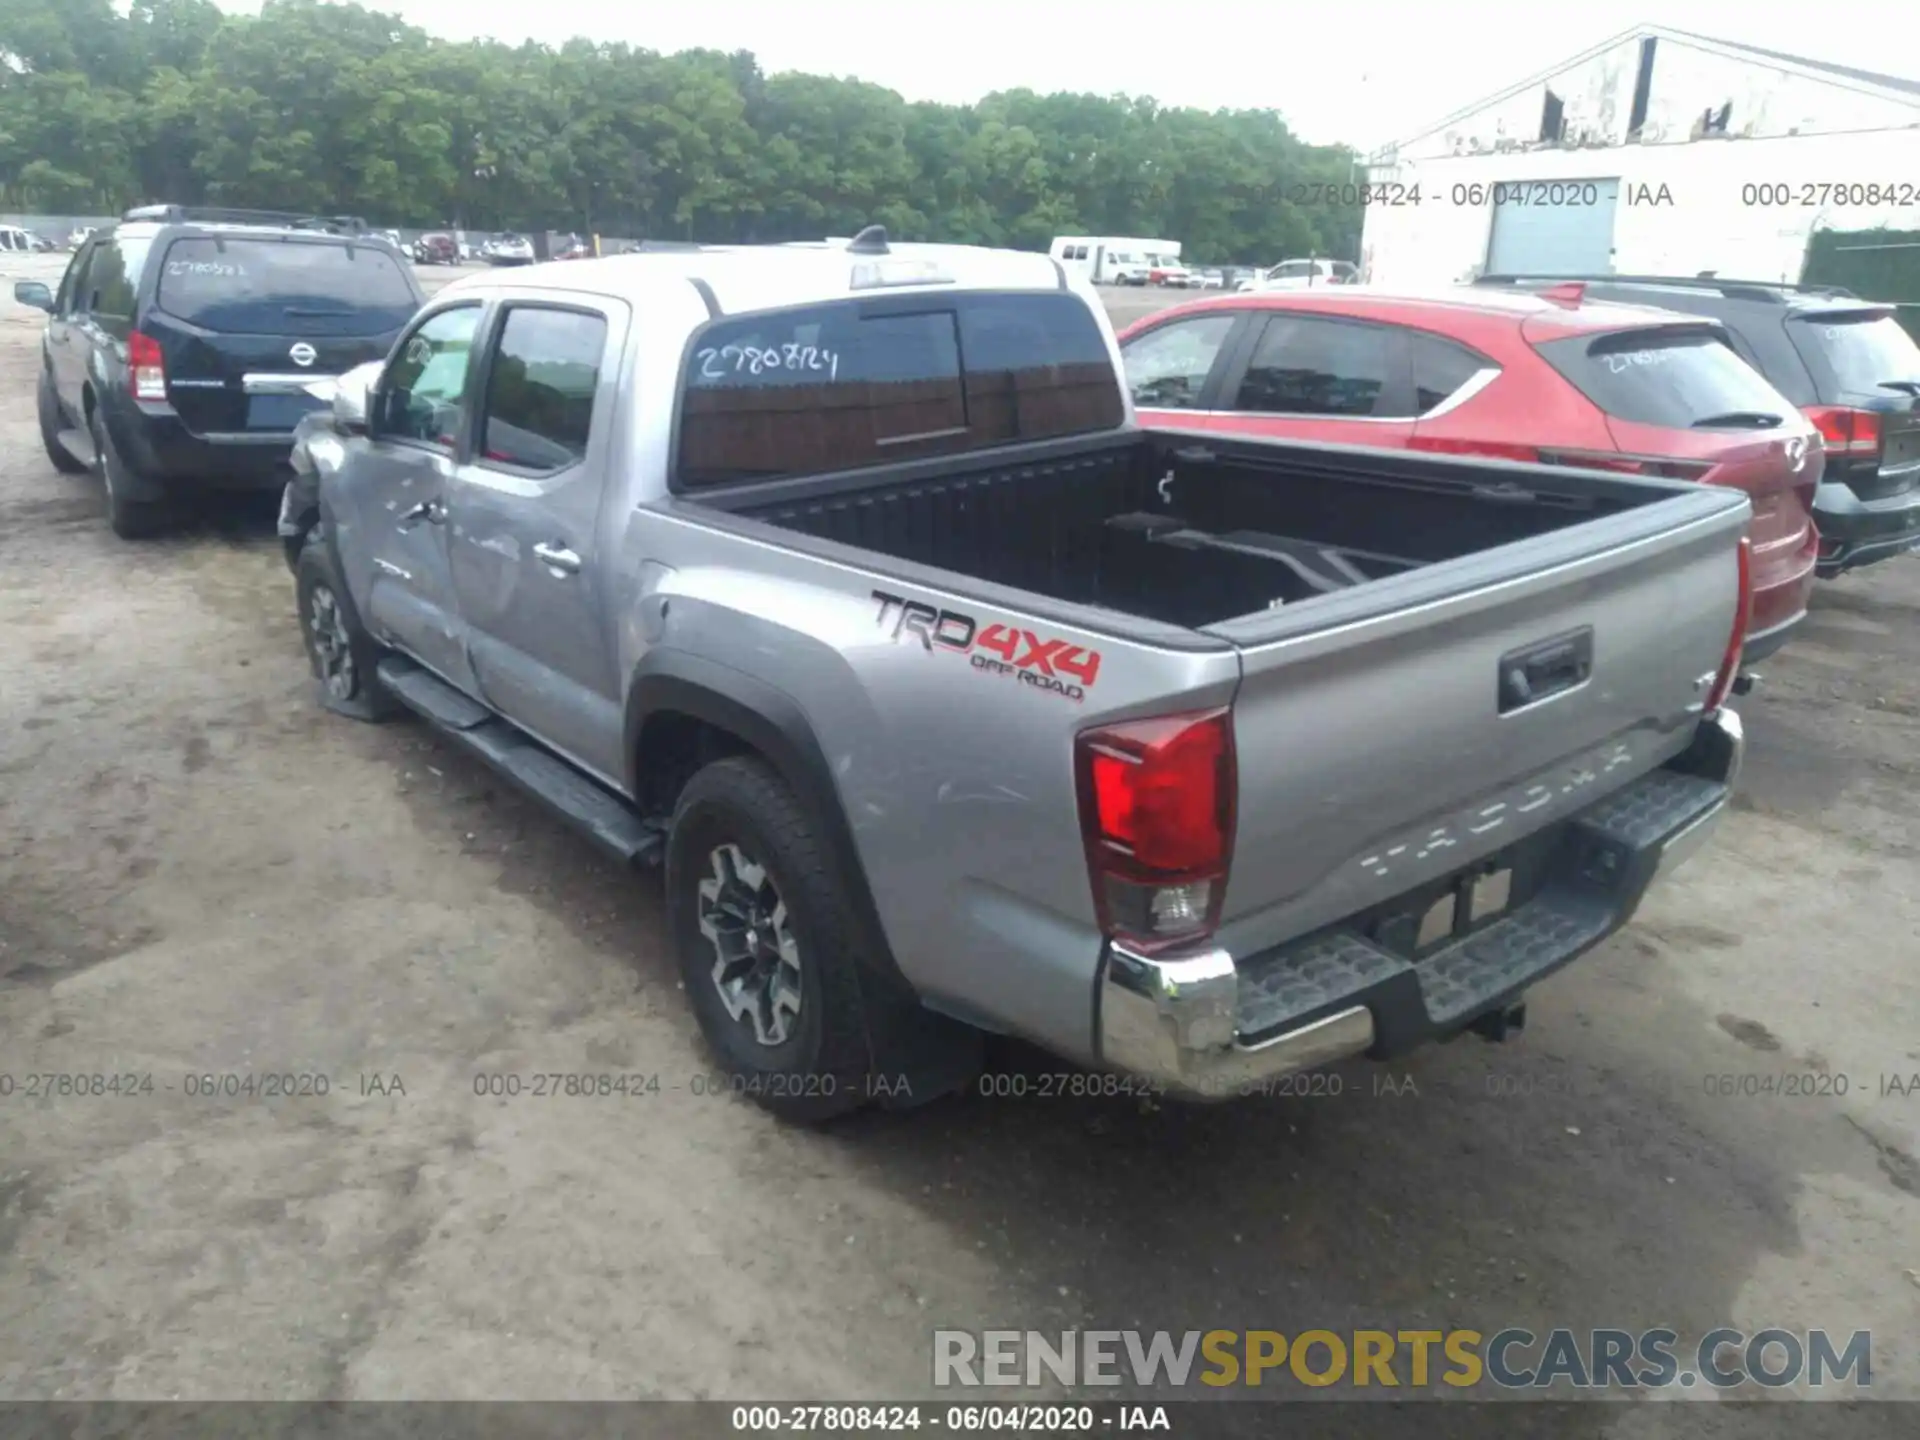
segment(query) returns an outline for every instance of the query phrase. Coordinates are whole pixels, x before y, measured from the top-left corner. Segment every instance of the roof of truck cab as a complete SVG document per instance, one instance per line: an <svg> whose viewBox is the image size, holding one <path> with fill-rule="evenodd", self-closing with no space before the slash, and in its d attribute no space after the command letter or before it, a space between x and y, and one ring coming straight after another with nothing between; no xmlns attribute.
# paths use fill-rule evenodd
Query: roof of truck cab
<svg viewBox="0 0 1920 1440"><path fill-rule="evenodd" d="M544 263L466 277L444 288L440 294L481 292L496 288L531 288L599 295L636 295L665 282L705 283L723 313L750 312L843 298L914 291L1060 289L1068 286L1060 267L1046 254L955 245L892 245L886 254L857 254L841 246L814 242L782 245L703 247L684 251L642 252L585 260ZM949 280L854 290L855 267L889 261L933 262Z"/></svg>
<svg viewBox="0 0 1920 1440"><path fill-rule="evenodd" d="M1610 301L1564 302L1527 291L1457 286L1418 290L1356 285L1295 290L1241 292L1188 302L1142 318L1128 332L1170 317L1219 310L1288 310L1373 319L1470 338L1470 331L1489 328L1513 330L1526 321L1529 340L1540 341L1669 323L1700 325L1702 317L1660 308Z"/></svg>

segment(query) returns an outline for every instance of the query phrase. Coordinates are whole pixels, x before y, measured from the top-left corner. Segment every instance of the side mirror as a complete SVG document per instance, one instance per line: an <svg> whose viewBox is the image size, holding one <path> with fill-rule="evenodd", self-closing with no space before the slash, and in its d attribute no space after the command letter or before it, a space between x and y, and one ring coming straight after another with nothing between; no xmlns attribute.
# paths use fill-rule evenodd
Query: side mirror
<svg viewBox="0 0 1920 1440"><path fill-rule="evenodd" d="M339 378L332 402L335 417L343 428L363 432L368 426L374 390L385 363L376 361L357 366Z"/></svg>
<svg viewBox="0 0 1920 1440"><path fill-rule="evenodd" d="M17 281L13 288L14 299L17 303L49 313L53 310L53 293L45 283L31 281Z"/></svg>

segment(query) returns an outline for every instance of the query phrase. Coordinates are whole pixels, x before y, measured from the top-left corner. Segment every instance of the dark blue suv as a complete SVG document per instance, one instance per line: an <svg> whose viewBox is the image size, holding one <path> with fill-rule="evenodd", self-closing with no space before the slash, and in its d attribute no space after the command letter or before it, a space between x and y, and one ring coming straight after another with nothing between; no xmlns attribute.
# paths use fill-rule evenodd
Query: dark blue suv
<svg viewBox="0 0 1920 1440"><path fill-rule="evenodd" d="M320 404L311 384L385 355L424 298L408 261L393 244L351 218L157 205L129 212L119 224L95 235L76 253L56 291L32 281L15 284L15 299L48 312L37 401L43 442L55 467L72 473L96 468L105 483L110 527L123 538L151 534L168 523L179 499L197 490L281 490L297 420Z"/></svg>

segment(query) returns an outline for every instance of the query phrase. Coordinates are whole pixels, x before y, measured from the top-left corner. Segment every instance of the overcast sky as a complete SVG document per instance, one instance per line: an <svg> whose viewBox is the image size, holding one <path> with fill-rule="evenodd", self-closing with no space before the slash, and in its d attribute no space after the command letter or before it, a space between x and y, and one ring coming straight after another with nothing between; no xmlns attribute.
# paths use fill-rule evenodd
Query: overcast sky
<svg viewBox="0 0 1920 1440"><path fill-rule="evenodd" d="M1082 3L1040 0L580 0L557 4L518 0L388 0L374 5L444 37L557 43L577 34L669 52L695 47L753 50L765 70L858 76L916 99L967 102L1000 88L1146 94L1174 106L1277 108L1304 139L1370 148L1410 137L1434 120L1650 18L1625 9L1464 0L1443 5L1333 0L1205 0L1182 4L1135 0ZM1920 5L1870 0L1828 10L1727 0L1662 0L1657 19L1672 28L1872 70L1920 76ZM258 11L258 0L218 0L226 9Z"/></svg>

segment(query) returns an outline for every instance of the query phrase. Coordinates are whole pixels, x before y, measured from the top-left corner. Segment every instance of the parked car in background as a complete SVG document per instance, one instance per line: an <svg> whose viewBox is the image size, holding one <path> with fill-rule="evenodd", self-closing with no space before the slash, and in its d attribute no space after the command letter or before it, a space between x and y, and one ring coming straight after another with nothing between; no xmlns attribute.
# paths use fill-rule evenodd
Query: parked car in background
<svg viewBox="0 0 1920 1440"><path fill-rule="evenodd" d="M1242 292L1304 289L1321 286L1359 283L1358 268L1348 262L1310 258L1288 260L1244 280L1235 288Z"/></svg>
<svg viewBox="0 0 1920 1440"><path fill-rule="evenodd" d="M31 253L38 249L33 233L21 227L0 225L0 253Z"/></svg>
<svg viewBox="0 0 1920 1440"><path fill-rule="evenodd" d="M81 227L69 232L64 246L69 250L77 250L94 235L94 227Z"/></svg>
<svg viewBox="0 0 1920 1440"><path fill-rule="evenodd" d="M1898 322L1896 306L1867 302L1840 288L1722 280L1712 277L1598 276L1579 282L1593 299L1651 305L1711 318L1727 329L1736 350L1809 418L1821 435L1826 463L1812 511L1820 539L1818 573L1826 577L1920 548L1920 348ZM1553 287L1568 281L1491 276L1477 282L1484 286Z"/></svg>
<svg viewBox="0 0 1920 1440"><path fill-rule="evenodd" d="M443 232L431 232L421 236L412 247L413 258L417 263L425 265L457 265L461 259L460 248L453 235Z"/></svg>
<svg viewBox="0 0 1920 1440"><path fill-rule="evenodd" d="M1148 269L1148 284L1170 288L1191 288L1195 282L1194 274L1176 257L1156 256L1151 258Z"/></svg>
<svg viewBox="0 0 1920 1440"><path fill-rule="evenodd" d="M386 362L341 380L333 433L308 447L288 492L300 622L324 704L365 720L403 706L579 826L625 864L664 863L664 913L686 999L732 1088L789 1117L816 1121L874 1101L918 1104L974 1078L985 1031L1016 1034L1156 1092L1225 1099L1295 1070L1474 1032L1494 1041L1518 1032L1526 990L1624 925L1653 881L1698 849L1725 812L1743 741L1727 708L1746 620L1746 500L1735 492L1582 470L1157 431L1131 424L1103 308L1039 254L889 243L876 226L846 246L735 247L468 277L438 293Z"/></svg>
<svg viewBox="0 0 1920 1440"><path fill-rule="evenodd" d="M1193 301L1142 319L1120 337L1130 387L1144 423L1243 435L1488 457L1695 481L1745 491L1752 503L1754 611L1747 655L1757 660L1777 649L1806 614L1819 544L1810 514L1825 460L1814 425L1736 353L1724 328L1696 317L1586 301L1575 286L1541 295L1469 288L1417 296L1340 286Z"/></svg>
<svg viewBox="0 0 1920 1440"><path fill-rule="evenodd" d="M558 260L571 261L595 258L595 252L591 244L585 239L577 235L570 234L560 238L553 249L552 258Z"/></svg>
<svg viewBox="0 0 1920 1440"><path fill-rule="evenodd" d="M1207 268L1195 272L1195 287L1203 289L1220 289L1225 287L1225 277L1223 271L1217 268Z"/></svg>
<svg viewBox="0 0 1920 1440"><path fill-rule="evenodd" d="M1068 273L1094 284L1144 286L1149 283L1153 265L1164 259L1178 261L1181 245L1174 241L1134 237L1106 236L1058 236L1050 244L1049 255Z"/></svg>
<svg viewBox="0 0 1920 1440"><path fill-rule="evenodd" d="M173 517L171 503L191 491L281 489L296 423L320 403L309 386L387 352L424 297L400 251L354 222L263 211L154 206L130 211L119 224L92 237L72 259L56 291L35 281L15 284L15 300L47 312L38 377L38 417L43 446L56 468L73 474L92 468L105 484L109 524L123 538L151 534Z"/></svg>
<svg viewBox="0 0 1920 1440"><path fill-rule="evenodd" d="M522 235L508 233L494 236L486 242L480 257L490 264L497 266L514 266L532 264L536 259L536 252L530 239Z"/></svg>

